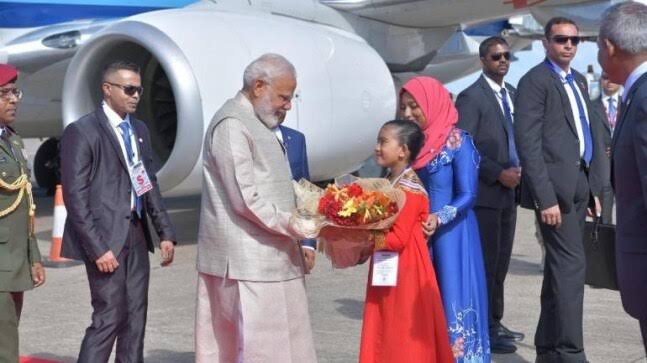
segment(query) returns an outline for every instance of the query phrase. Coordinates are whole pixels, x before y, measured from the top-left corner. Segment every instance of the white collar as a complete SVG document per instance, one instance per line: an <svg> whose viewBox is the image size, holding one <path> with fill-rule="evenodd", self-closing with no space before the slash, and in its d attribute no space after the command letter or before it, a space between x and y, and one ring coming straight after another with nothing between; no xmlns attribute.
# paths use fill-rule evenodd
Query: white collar
<svg viewBox="0 0 647 363"><path fill-rule="evenodd" d="M610 95L608 95L604 94L604 91L602 91L602 99L606 101L608 101L610 97L611 98L616 101L619 99L620 95L620 90L619 90L614 93Z"/></svg>
<svg viewBox="0 0 647 363"><path fill-rule="evenodd" d="M548 61L550 62L553 67L553 70L557 72L557 73L561 78L563 82L566 82L566 76L571 73L571 69L569 65L568 71L565 71L559 66L549 58L547 56Z"/></svg>
<svg viewBox="0 0 647 363"><path fill-rule="evenodd" d="M120 123L125 121L129 123L130 125L130 118L129 114L126 114L126 117L123 119L104 101L103 100L102 105L103 110L107 117L110 124L113 128L118 128Z"/></svg>
<svg viewBox="0 0 647 363"><path fill-rule="evenodd" d="M483 76L487 82L494 91L495 93L500 94L502 88L504 88L505 87L498 84L484 73L483 72ZM503 85L505 85L505 81L504 80ZM507 88L506 91L507 93Z"/></svg>
<svg viewBox="0 0 647 363"><path fill-rule="evenodd" d="M645 61L635 69L633 71L627 79L624 85L624 89L625 91L622 98L622 101L625 102L628 95L631 90L631 88L635 83L643 74L647 73L647 61Z"/></svg>

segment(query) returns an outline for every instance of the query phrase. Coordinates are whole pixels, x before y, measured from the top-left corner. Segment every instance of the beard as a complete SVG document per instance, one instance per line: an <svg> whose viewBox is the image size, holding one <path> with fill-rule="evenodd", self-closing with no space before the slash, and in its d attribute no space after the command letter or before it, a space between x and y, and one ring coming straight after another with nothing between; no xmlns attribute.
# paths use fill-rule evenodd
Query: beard
<svg viewBox="0 0 647 363"><path fill-rule="evenodd" d="M272 108L270 95L267 93L258 100L257 104L254 109L257 116L268 128L273 129L279 126L282 122L284 118L277 115L277 111Z"/></svg>

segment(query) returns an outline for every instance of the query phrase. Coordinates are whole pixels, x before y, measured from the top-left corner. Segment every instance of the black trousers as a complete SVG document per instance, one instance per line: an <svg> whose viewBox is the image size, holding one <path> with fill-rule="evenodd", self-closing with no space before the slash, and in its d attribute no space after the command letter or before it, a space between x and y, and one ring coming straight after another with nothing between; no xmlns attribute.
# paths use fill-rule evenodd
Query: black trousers
<svg viewBox="0 0 647 363"><path fill-rule="evenodd" d="M488 296L489 316L489 322L490 332L500 327L504 312L504 282L509 268L516 226L517 205L513 202L508 205L497 208L475 207L475 213L478 221L485 266Z"/></svg>
<svg viewBox="0 0 647 363"><path fill-rule="evenodd" d="M115 363L138 363L143 362L143 346L146 321L150 263L142 223L136 218L132 218L124 248L117 257L119 267L112 273L103 273L99 271L95 263L85 263L90 287L93 310L91 326L87 328L81 347L78 362L85 363L101 363L108 362L115 340L117 341Z"/></svg>
<svg viewBox="0 0 647 363"><path fill-rule="evenodd" d="M536 362L556 363L563 362L586 362L583 344L583 326L582 322L585 273L586 262L583 241L584 226L587 206L589 200L590 190L585 172L581 170L577 183L573 209L568 213L561 212L562 223L559 229L541 222L540 212L536 210L536 215L544 241L546 252L543 283L541 293L541 311L535 337L535 343L537 354Z"/></svg>

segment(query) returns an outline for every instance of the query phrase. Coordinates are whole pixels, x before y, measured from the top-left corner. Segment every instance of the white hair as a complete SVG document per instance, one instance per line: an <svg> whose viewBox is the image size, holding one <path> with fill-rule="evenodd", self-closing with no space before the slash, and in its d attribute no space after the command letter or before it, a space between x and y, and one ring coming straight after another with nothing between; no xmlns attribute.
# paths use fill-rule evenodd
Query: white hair
<svg viewBox="0 0 647 363"><path fill-rule="evenodd" d="M647 6L641 3L631 1L616 4L608 8L603 14L600 26L599 38L608 40L621 50L630 54L635 55L647 52Z"/></svg>
<svg viewBox="0 0 647 363"><path fill-rule="evenodd" d="M248 90L252 89L256 81L260 80L271 84L272 80L283 75L290 75L296 79L296 71L293 65L284 57L278 54L272 53L266 53L250 63L245 69L243 77L243 89Z"/></svg>

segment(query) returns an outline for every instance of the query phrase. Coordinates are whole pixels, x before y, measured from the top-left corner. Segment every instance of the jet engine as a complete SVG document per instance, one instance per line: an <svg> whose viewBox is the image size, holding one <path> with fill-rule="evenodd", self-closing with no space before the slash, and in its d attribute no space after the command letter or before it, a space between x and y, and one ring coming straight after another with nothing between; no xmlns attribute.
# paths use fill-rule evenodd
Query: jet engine
<svg viewBox="0 0 647 363"><path fill-rule="evenodd" d="M186 8L141 14L110 25L85 43L71 61L64 80L63 97L63 118L65 126L92 111L100 104L101 71L106 64L116 60L130 60L142 66L142 82L144 93L136 116L146 122L151 132L153 147L162 166L157 175L161 187L167 196L194 194L201 192L201 155L204 133L215 112L242 87L242 77L245 66L263 53L270 52L282 54L296 66L298 84L292 108L285 121L285 125L298 129L306 135L311 175L314 180L324 180L358 169L371 153L380 124L395 116L396 98L392 77L383 60L363 39L352 33L328 26L289 17L260 12L243 14L205 9Z"/></svg>

